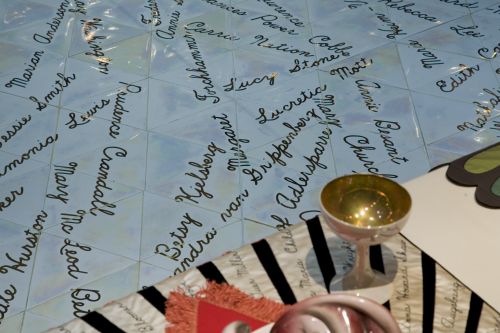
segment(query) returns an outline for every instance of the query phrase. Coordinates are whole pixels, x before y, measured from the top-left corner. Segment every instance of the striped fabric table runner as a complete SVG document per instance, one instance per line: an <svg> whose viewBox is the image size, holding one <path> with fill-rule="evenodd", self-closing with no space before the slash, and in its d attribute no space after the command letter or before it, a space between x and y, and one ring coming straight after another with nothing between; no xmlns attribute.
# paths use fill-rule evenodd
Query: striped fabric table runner
<svg viewBox="0 0 500 333"><path fill-rule="evenodd" d="M343 274L352 264L354 257L353 247L335 236L317 217L308 221L283 230L267 238L233 251L186 272L164 280L157 284L115 301L93 312L47 331L51 333L62 332L68 333L163 332L167 322L165 318L165 303L171 290L181 288L187 293L195 293L203 287L207 280L231 284L253 296L263 296L290 304L311 296L327 293L327 284L335 274ZM397 319L403 332L500 332L500 314L437 263L402 236L398 235L382 245L372 247L370 252L372 267L394 277L394 293L386 305Z"/></svg>

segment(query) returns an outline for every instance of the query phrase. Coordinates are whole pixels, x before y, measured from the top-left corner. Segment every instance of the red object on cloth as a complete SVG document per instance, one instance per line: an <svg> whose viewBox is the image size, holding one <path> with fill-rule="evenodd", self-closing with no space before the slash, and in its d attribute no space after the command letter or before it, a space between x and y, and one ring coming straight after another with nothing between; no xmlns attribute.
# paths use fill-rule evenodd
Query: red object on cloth
<svg viewBox="0 0 500 333"><path fill-rule="evenodd" d="M221 332L229 323L236 321L242 321L249 325L252 331L253 331L269 323L233 310L221 307L201 300L198 305L197 333L208 333Z"/></svg>
<svg viewBox="0 0 500 333"><path fill-rule="evenodd" d="M232 322L239 320L249 324L253 331L269 323L276 321L284 312L286 308L285 305L263 297L259 298L255 298L234 287L227 284L218 284L213 282L209 282L206 288L198 292L193 296L186 295L182 290L171 292L168 298L166 306L166 318L169 323L164 331L167 333L220 333L222 329Z"/></svg>

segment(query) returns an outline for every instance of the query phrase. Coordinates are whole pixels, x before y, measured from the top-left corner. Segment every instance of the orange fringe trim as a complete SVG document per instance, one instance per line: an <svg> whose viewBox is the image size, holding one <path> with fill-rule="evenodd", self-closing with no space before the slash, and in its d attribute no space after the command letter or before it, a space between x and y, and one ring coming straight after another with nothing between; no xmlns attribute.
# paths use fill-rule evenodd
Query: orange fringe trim
<svg viewBox="0 0 500 333"><path fill-rule="evenodd" d="M166 303L166 316L167 320L170 324L165 328L165 333L196 333L197 321L198 299L202 299L204 301L223 308L229 309L268 323L276 321L284 312L287 307L283 304L263 297L257 298L252 297L235 287L227 284L218 284L214 282L208 282L206 288L197 292L194 297L187 296L181 291L175 291L171 292Z"/></svg>

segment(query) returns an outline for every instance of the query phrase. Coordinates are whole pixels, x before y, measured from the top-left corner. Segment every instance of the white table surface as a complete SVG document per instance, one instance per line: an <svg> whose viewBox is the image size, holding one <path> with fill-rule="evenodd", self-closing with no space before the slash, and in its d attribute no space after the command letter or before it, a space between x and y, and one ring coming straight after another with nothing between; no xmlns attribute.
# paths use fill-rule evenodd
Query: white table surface
<svg viewBox="0 0 500 333"><path fill-rule="evenodd" d="M456 277L474 291L488 303L498 311L500 307L500 210L486 208L476 203L474 196L475 187L467 187L459 186L449 181L446 177L447 165L428 174L407 182L405 186L412 196L413 204L411 216L402 233Z"/></svg>

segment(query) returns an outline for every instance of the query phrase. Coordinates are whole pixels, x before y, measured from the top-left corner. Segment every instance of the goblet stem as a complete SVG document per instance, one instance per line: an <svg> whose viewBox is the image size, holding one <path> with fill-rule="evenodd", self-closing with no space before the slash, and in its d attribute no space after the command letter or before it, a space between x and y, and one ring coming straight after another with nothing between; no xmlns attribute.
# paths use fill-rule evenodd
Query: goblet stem
<svg viewBox="0 0 500 333"><path fill-rule="evenodd" d="M345 292L359 296L370 298L382 304L387 301L392 293L392 285L390 279L383 274L372 270L370 262L369 249L369 244L363 243L358 243L356 247L356 256L354 264L351 270L343 276L334 277L330 284L330 292L339 291Z"/></svg>
<svg viewBox="0 0 500 333"><path fill-rule="evenodd" d="M354 285L351 287L360 288L364 288L372 283L374 277L374 273L371 267L369 253L369 245L364 243L358 243L356 249L356 256L354 265L352 269L348 274L353 279Z"/></svg>

